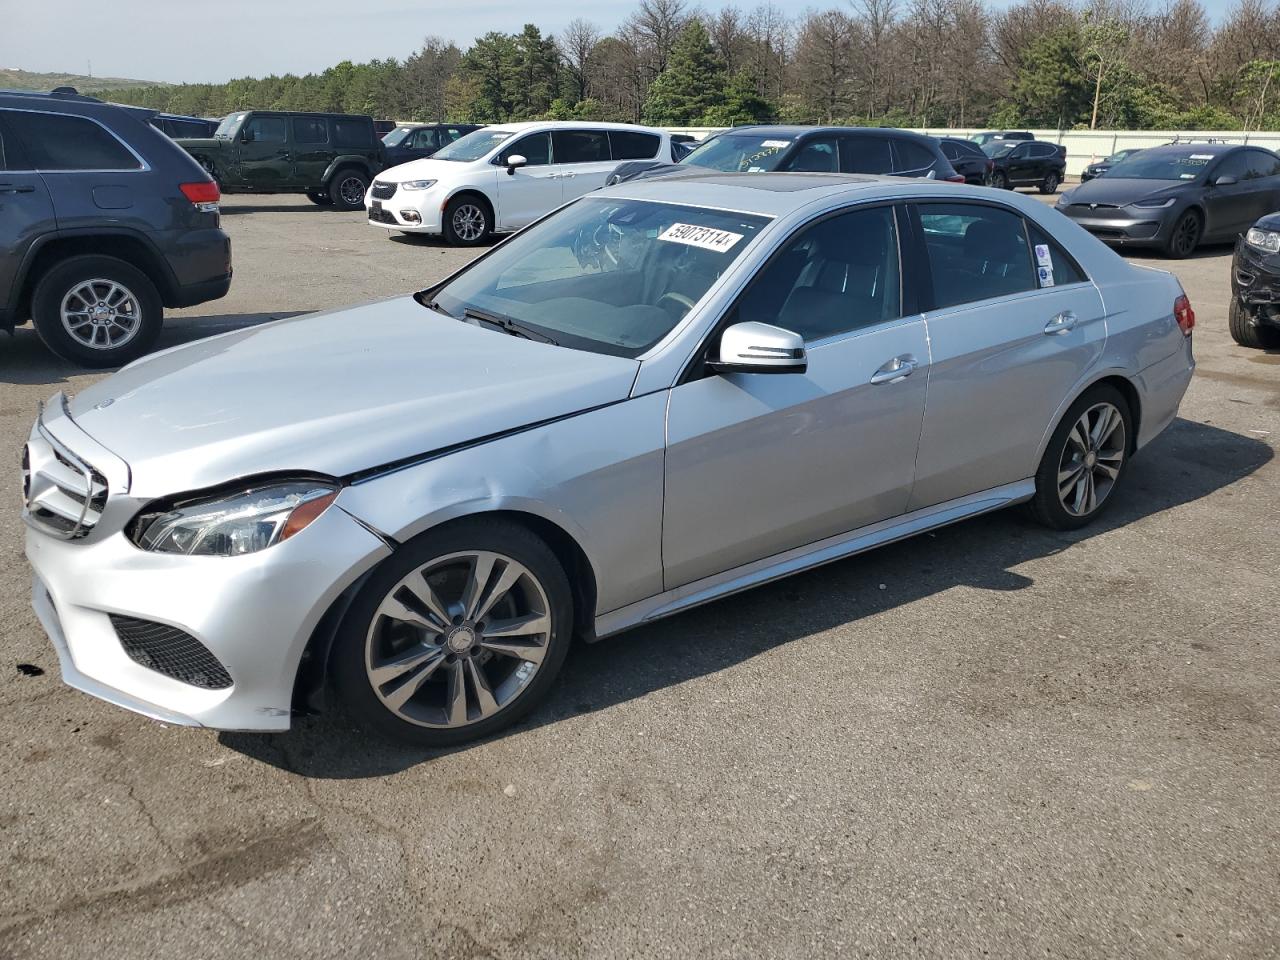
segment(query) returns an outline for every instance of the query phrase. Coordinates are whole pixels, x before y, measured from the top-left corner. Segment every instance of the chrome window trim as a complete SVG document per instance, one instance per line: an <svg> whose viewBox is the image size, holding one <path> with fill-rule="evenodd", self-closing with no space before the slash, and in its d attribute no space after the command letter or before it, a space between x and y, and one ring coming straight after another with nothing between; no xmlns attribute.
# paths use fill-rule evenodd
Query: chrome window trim
<svg viewBox="0 0 1280 960"><path fill-rule="evenodd" d="M24 170L5 170L6 173L69 174L134 174L151 172L151 166L130 144L104 123L96 118L81 114L13 107L0 107L0 112L27 113L58 117L68 117L93 123L100 127L125 148L140 164L139 168L111 169L62 169L46 170L38 167Z"/></svg>

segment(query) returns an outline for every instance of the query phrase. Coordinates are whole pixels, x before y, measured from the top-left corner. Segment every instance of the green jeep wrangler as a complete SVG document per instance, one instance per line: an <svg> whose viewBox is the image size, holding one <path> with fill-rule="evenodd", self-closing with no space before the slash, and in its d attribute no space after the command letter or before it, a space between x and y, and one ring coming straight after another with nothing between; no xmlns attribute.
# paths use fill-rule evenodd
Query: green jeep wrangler
<svg viewBox="0 0 1280 960"><path fill-rule="evenodd" d="M383 147L370 116L270 111L244 111L227 115L211 138L180 138L175 141L188 152L215 178L224 193L304 193L315 203L344 210L362 209L366 190L383 165Z"/></svg>

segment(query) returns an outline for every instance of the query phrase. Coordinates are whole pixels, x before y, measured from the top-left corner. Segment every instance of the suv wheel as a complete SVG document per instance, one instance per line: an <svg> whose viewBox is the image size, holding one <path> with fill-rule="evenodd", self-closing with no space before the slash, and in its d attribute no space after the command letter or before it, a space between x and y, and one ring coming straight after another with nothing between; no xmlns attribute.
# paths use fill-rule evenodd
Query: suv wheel
<svg viewBox="0 0 1280 960"><path fill-rule="evenodd" d="M488 518L462 520L408 542L378 567L355 599L337 635L330 665L332 679L351 712L368 727L428 747L448 746L491 734L515 722L546 695L567 653L572 633L573 606L568 579L554 554L543 541L522 526Z"/></svg>
<svg viewBox="0 0 1280 960"><path fill-rule="evenodd" d="M1007 175L1001 171L996 171L991 174L990 181L990 186L996 189L1008 189L1010 185Z"/></svg>
<svg viewBox="0 0 1280 960"><path fill-rule="evenodd" d="M445 238L451 245L472 246L484 243L492 229L492 225L487 205L474 195L461 195L450 200L445 209L443 221L443 230Z"/></svg>
<svg viewBox="0 0 1280 960"><path fill-rule="evenodd" d="M1049 195L1056 193L1060 182L1060 178L1056 172L1051 171L1045 177L1040 186L1039 193Z"/></svg>
<svg viewBox="0 0 1280 960"><path fill-rule="evenodd" d="M347 168L337 172L331 180L328 190L328 196L332 204L336 209L349 211L363 208L365 194L369 186L368 177L362 172L353 168Z"/></svg>
<svg viewBox="0 0 1280 960"><path fill-rule="evenodd" d="M1180 217L1173 227L1165 244L1164 252L1169 258L1180 259L1188 257L1194 252L1199 243L1202 230L1202 224L1199 214L1193 210L1189 210Z"/></svg>
<svg viewBox="0 0 1280 960"><path fill-rule="evenodd" d="M329 206L333 204L333 200L327 193L317 192L307 192L306 196L316 205L325 206Z"/></svg>
<svg viewBox="0 0 1280 960"><path fill-rule="evenodd" d="M124 364L146 353L158 337L162 323L162 303L155 286L148 277L132 265L112 257L96 255L83 255L69 258L53 267L39 280L33 296L32 309L34 326L42 340L52 351L65 359L89 367L112 367Z"/></svg>
<svg viewBox="0 0 1280 960"><path fill-rule="evenodd" d="M1228 325L1231 336L1238 345L1250 348L1268 348L1280 346L1280 335L1273 329L1265 329L1254 322L1248 313L1234 296L1230 303L1228 313Z"/></svg>

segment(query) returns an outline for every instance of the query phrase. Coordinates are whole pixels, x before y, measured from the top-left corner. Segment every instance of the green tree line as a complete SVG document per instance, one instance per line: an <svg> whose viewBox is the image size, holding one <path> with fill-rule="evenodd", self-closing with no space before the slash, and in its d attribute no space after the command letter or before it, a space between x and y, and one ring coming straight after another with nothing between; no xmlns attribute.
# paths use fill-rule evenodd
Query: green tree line
<svg viewBox="0 0 1280 960"><path fill-rule="evenodd" d="M619 120L669 125L725 125L764 120L916 126L1177 129L1270 129L1280 127L1280 0L1238 0L1215 28L1198 0L1101 0L1082 6L1055 0L1023 0L999 11L980 0L858 0L791 19L770 3L746 11L729 5L713 11L693 9L687 0L640 0L633 13L611 32L578 18L555 36L530 23L516 33L488 32L465 49L431 36L410 57L357 64L345 61L320 73L236 79L223 84L190 84L110 90L106 98L183 114L218 116L244 108L353 112L394 119L493 122L542 118Z"/></svg>

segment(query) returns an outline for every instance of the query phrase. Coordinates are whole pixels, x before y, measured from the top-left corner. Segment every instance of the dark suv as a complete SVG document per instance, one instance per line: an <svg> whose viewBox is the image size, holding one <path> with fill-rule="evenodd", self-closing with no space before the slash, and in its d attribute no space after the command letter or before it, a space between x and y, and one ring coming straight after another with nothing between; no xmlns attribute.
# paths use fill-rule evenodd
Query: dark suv
<svg viewBox="0 0 1280 960"><path fill-rule="evenodd" d="M441 148L481 127L476 124L405 124L394 128L382 137L386 166L389 167L429 157Z"/></svg>
<svg viewBox="0 0 1280 960"><path fill-rule="evenodd" d="M1019 141L1006 139L989 141L981 148L992 162L988 180L990 186L998 188L1015 188L1021 186L1036 186L1042 194L1054 194L1065 177L1066 162L1064 152L1055 144L1043 141Z"/></svg>
<svg viewBox="0 0 1280 960"><path fill-rule="evenodd" d="M363 209L364 195L374 175L385 166L383 147L370 116L272 111L242 111L226 116L212 137L177 140L217 181L224 193L304 193L315 203L344 210Z"/></svg>
<svg viewBox="0 0 1280 960"><path fill-rule="evenodd" d="M30 318L43 342L63 358L91 367L117 366L146 353L162 328L162 307L185 307L225 296L231 281L230 241L219 225L218 187L185 152L149 123L155 111L111 105L80 95L0 91L0 329L10 330Z"/></svg>

